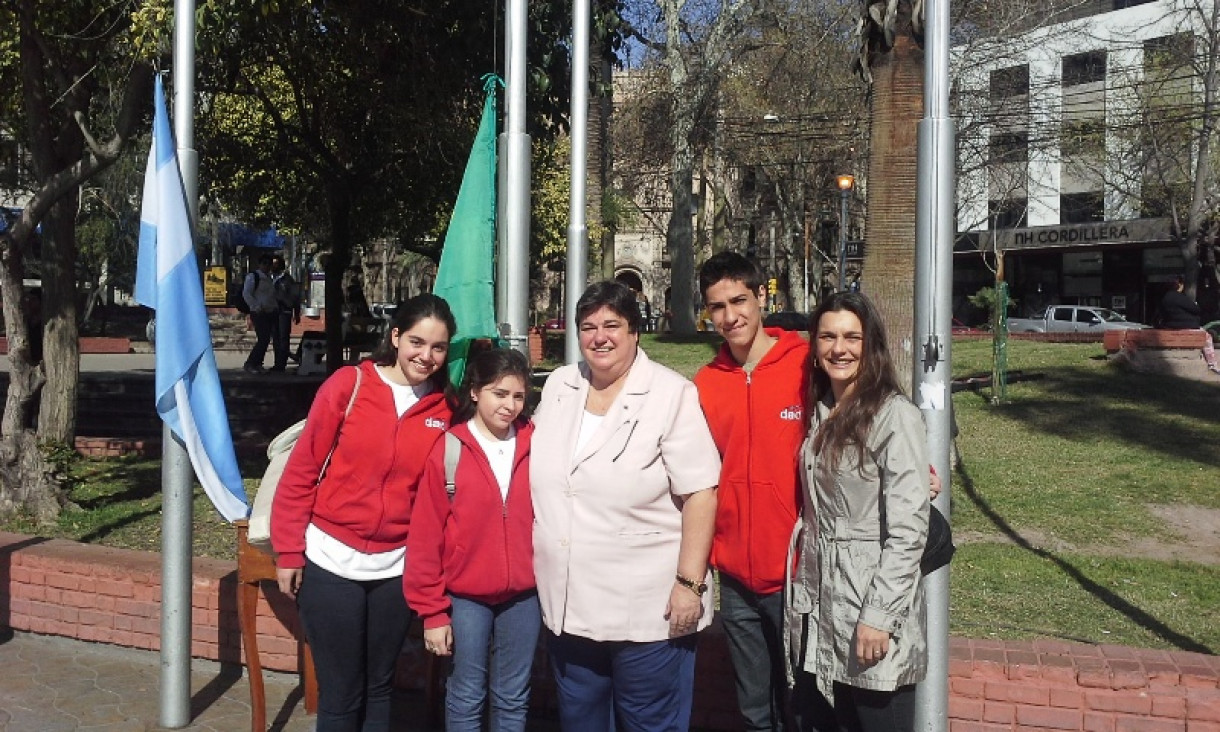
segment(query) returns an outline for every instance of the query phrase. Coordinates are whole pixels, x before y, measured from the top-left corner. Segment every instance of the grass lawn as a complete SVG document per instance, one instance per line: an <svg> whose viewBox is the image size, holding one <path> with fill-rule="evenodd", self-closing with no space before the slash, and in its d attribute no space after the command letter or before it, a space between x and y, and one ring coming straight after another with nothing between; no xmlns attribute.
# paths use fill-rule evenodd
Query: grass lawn
<svg viewBox="0 0 1220 732"><path fill-rule="evenodd" d="M953 481L953 521L960 547L951 569L951 630L955 635L1003 639L1053 638L1216 653L1220 648L1220 546L1201 547L1195 561L1166 560L1140 548L1160 544L1191 547L1193 537L1176 532L1152 508L1220 518L1220 385L1124 372L1107 365L1100 344L1044 344L1013 340L1009 347L1009 368L1031 378L1010 382L1006 405L991 406L988 390L957 392L954 402L962 464ZM160 547L160 465L153 460L77 461L72 498L82 509L65 512L56 527L36 527L19 519L0 523L0 530L40 534L149 550ZM646 334L641 341L649 356L689 376L712 357L719 340L713 335L679 338ZM195 554L232 559L232 532L200 494L196 502ZM954 376L990 372L990 341L954 340ZM264 465L255 460L243 466L243 475L258 476ZM246 484L253 493L256 476Z"/></svg>

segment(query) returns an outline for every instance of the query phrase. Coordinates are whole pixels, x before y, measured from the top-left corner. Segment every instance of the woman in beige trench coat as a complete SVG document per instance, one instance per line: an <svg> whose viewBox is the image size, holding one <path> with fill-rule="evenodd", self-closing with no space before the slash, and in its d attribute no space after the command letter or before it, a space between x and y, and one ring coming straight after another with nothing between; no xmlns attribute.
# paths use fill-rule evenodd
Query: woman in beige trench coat
<svg viewBox="0 0 1220 732"><path fill-rule="evenodd" d="M914 684L923 679L927 664L925 615L919 563L926 541L929 507L929 477L925 429L918 409L899 391L881 322L873 305L862 294L846 292L830 296L812 315L813 332L807 378L810 430L802 449L803 511L797 571L789 594L787 624L794 673L796 714L800 730L901 732L914 728Z"/></svg>

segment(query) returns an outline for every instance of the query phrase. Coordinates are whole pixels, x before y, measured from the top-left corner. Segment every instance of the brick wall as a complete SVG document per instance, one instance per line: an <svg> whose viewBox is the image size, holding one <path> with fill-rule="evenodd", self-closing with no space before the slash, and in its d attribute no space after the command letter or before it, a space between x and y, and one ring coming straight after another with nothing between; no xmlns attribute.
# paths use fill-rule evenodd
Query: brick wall
<svg viewBox="0 0 1220 732"><path fill-rule="evenodd" d="M1006 642L953 638L950 647L950 732L1034 732L1040 730L1077 730L1085 732L1220 732L1220 658L1201 654L1052 641ZM0 532L0 626L152 650L159 648L160 618L160 555ZM194 563L192 654L221 662L239 662L242 657L236 607L237 587L235 563L197 558ZM704 730L740 730L727 651L718 623L700 637L693 725ZM296 617L292 604L273 590L260 600L257 625L264 667L292 672L297 666ZM422 688L425 666L418 643L411 643L399 666L400 686ZM553 689L544 653L540 652L535 666L534 705L542 709L554 708Z"/></svg>

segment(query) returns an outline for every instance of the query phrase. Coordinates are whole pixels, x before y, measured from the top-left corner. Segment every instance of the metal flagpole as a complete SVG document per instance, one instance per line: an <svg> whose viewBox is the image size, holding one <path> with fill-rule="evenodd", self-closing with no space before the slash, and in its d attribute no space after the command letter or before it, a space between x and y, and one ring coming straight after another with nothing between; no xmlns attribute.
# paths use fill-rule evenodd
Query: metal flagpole
<svg viewBox="0 0 1220 732"><path fill-rule="evenodd" d="M571 143L569 221L567 241L565 316L565 362L574 363L580 359L578 332L576 325L576 304L585 287L587 277L588 243L586 216L588 114L590 5L588 0L573 0L573 29L571 83Z"/></svg>
<svg viewBox="0 0 1220 732"><path fill-rule="evenodd" d="M162 583L160 661L160 726L173 729L185 727L190 723L190 678L192 611L191 601L192 579L193 489L194 476L185 447L165 422L163 426L162 475L163 507L162 530ZM175 0L174 52L173 57L174 119L177 154L193 231L198 214L197 187L198 158L193 146L193 109L195 62L195 4L193 0Z"/></svg>
<svg viewBox="0 0 1220 732"><path fill-rule="evenodd" d="M954 126L949 114L949 0L927 0L924 99L925 114L918 127L915 304L915 342L921 346L914 367L915 400L922 410L928 434L929 457L944 484L935 504L948 517L950 513L950 450L952 423L950 379L952 296L952 266L954 170ZM918 685L916 695L916 729L925 732L944 732L948 731L949 571L947 566L925 577L929 656L926 680Z"/></svg>
<svg viewBox="0 0 1220 732"><path fill-rule="evenodd" d="M506 132L501 136L505 162L498 198L503 204L500 250L502 279L498 284L503 295L496 299L502 308L497 317L502 335L512 347L528 357L529 259L531 168L531 141L526 131L526 89L527 0L508 0L506 15L507 36L506 79Z"/></svg>

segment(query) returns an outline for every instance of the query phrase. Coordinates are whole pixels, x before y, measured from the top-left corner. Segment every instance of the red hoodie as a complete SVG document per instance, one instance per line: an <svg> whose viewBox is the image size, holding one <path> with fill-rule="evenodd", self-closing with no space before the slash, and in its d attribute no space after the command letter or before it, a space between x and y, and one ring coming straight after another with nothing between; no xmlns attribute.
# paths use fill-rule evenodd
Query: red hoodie
<svg viewBox="0 0 1220 732"><path fill-rule="evenodd" d="M507 499L503 497L488 460L467 423L457 425L451 430L463 444L455 474L455 493L451 500L446 489L444 463L445 440L438 440L429 457L413 516L403 583L407 602L423 619L426 630L450 624L450 593L487 604L499 604L535 587L532 534L534 517L529 484L529 456L533 424L519 419L514 457Z"/></svg>
<svg viewBox="0 0 1220 732"><path fill-rule="evenodd" d="M280 569L304 567L305 531L311 522L327 534L363 553L381 553L406 546L412 506L428 454L448 426L452 413L443 393L428 393L399 418L391 388L379 377L371 360L357 366L340 369L323 383L313 401L304 430L295 446L277 488L272 511L271 536ZM355 385L356 367L363 370L361 384L350 414L343 417ZM322 482L315 483L338 431L339 439Z"/></svg>
<svg viewBox="0 0 1220 732"><path fill-rule="evenodd" d="M758 594L769 594L783 589L788 542L799 511L799 450L806 432L802 406L803 372L809 344L799 333L767 328L765 333L778 339L749 376L724 344L713 361L698 372L694 379L704 413L722 458L715 531L711 563Z"/></svg>

